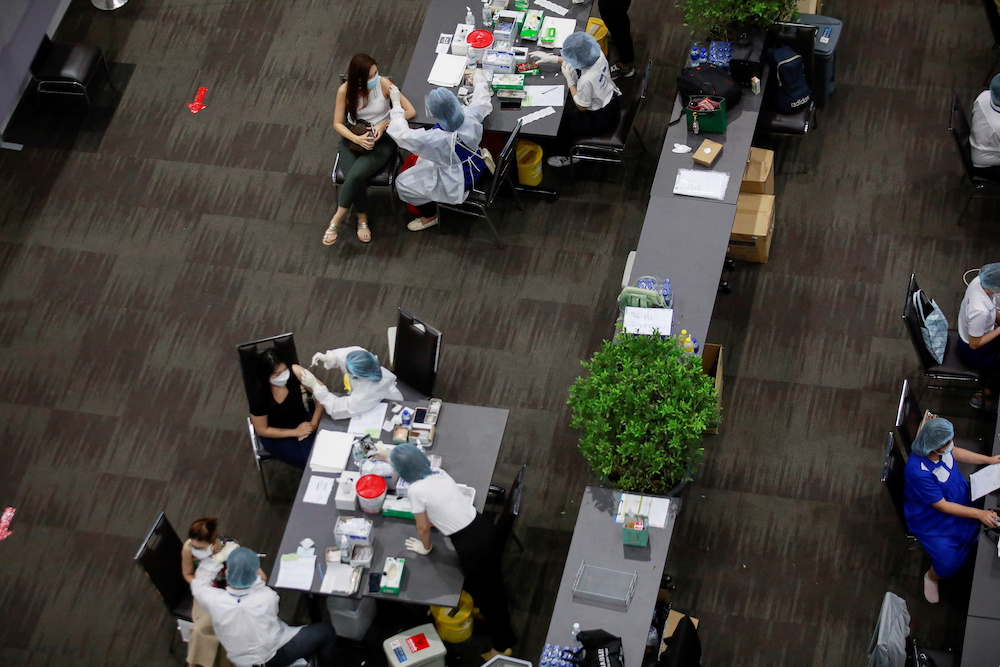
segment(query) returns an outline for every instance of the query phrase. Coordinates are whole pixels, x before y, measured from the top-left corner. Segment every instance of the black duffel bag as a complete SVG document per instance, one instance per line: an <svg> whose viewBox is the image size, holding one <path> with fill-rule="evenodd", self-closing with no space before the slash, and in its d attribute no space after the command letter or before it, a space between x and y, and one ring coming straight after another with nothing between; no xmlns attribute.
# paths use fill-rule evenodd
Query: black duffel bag
<svg viewBox="0 0 1000 667"><path fill-rule="evenodd" d="M740 101L742 97L742 89L729 74L720 68L709 64L705 64L694 67L684 68L677 80L678 90L683 100L688 100L691 95L711 95L720 96L726 99L727 110L732 110Z"/></svg>

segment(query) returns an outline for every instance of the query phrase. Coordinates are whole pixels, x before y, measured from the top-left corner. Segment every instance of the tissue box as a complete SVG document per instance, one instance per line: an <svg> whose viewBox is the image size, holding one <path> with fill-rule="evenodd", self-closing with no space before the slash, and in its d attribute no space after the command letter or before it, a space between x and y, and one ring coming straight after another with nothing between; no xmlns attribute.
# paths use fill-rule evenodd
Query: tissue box
<svg viewBox="0 0 1000 667"><path fill-rule="evenodd" d="M533 9L528 11L524 20L524 24L520 32L520 36L522 40L537 40L540 27L544 17L544 12L541 10Z"/></svg>
<svg viewBox="0 0 1000 667"><path fill-rule="evenodd" d="M346 471L341 474L339 484L338 482L335 498L335 505L338 510L343 511L354 511L356 508L356 502L357 496L355 488L355 483L360 477L360 472L354 471Z"/></svg>
<svg viewBox="0 0 1000 667"><path fill-rule="evenodd" d="M454 55L460 55L465 56L468 52L468 45L467 38L470 33L475 30L475 26L466 24L458 24L453 35L451 45L451 53Z"/></svg>
<svg viewBox="0 0 1000 667"><path fill-rule="evenodd" d="M405 564L405 559L399 558L387 557L384 565L380 588L381 594L399 594L401 590L401 585Z"/></svg>
<svg viewBox="0 0 1000 667"><path fill-rule="evenodd" d="M489 69L493 70L495 74L504 73L513 73L515 65L515 53L493 49L488 49L484 57L483 64L483 69Z"/></svg>
<svg viewBox="0 0 1000 667"><path fill-rule="evenodd" d="M405 497L401 497L387 496L383 503L382 514L385 516L412 520L415 518L412 512L412 508L409 499Z"/></svg>
<svg viewBox="0 0 1000 667"><path fill-rule="evenodd" d="M338 545L343 537L347 537L351 544L371 545L371 535L373 523L369 520L362 517L355 517L339 516L335 526L334 533Z"/></svg>
<svg viewBox="0 0 1000 667"><path fill-rule="evenodd" d="M525 76L522 74L495 74L492 80L492 86L494 90L509 89L519 90L523 89Z"/></svg>

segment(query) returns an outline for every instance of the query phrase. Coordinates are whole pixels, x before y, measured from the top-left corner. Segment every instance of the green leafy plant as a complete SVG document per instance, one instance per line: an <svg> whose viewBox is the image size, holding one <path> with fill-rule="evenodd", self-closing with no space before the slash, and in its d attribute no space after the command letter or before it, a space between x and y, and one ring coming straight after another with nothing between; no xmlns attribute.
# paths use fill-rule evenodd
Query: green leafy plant
<svg viewBox="0 0 1000 667"><path fill-rule="evenodd" d="M581 429L580 449L593 470L606 478L619 490L639 493L664 494L691 475L703 455L703 430L719 422L718 397L713 378L703 373L700 358L686 354L676 341L669 337L620 334L616 341L606 341L590 360L581 363L588 372L576 380L570 389L571 426Z"/></svg>
<svg viewBox="0 0 1000 667"><path fill-rule="evenodd" d="M742 33L754 28L765 28L775 21L785 21L793 18L797 12L795 0L677 0L676 5L684 14L685 24L696 39L709 38L734 41Z"/></svg>

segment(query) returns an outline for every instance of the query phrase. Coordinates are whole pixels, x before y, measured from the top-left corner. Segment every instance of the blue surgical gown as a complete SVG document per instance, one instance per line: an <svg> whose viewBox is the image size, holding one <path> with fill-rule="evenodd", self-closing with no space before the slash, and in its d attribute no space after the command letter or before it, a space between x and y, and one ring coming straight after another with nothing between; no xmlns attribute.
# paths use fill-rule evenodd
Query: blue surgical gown
<svg viewBox="0 0 1000 667"><path fill-rule="evenodd" d="M938 510L931 505L941 499L972 507L969 483L956 467L953 456L949 451L937 463L926 457L911 453L904 470L905 496L904 511L908 527L930 556L934 570L940 577L951 577L962 567L976 543L979 522L974 519L955 516Z"/></svg>

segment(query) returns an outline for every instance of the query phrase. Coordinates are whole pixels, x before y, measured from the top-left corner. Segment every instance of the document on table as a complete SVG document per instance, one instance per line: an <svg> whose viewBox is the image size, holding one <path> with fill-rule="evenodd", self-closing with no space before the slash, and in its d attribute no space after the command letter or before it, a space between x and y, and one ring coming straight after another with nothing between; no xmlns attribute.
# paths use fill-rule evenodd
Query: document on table
<svg viewBox="0 0 1000 667"><path fill-rule="evenodd" d="M316 556L301 556L297 554L283 554L281 557L279 570L275 587L307 590L311 588L314 576L317 572L316 567Z"/></svg>
<svg viewBox="0 0 1000 667"><path fill-rule="evenodd" d="M345 471L352 449L354 437L347 433L322 429L317 434L309 462L310 470L316 472L337 474Z"/></svg>
<svg viewBox="0 0 1000 667"><path fill-rule="evenodd" d="M347 433L353 436L362 436L372 431L375 439L380 437L385 420L385 418L388 407L388 403L380 403L374 407L352 418L348 426Z"/></svg>
<svg viewBox="0 0 1000 667"><path fill-rule="evenodd" d="M554 42L550 45L547 44L544 46L556 49L562 48L563 43L568 36L576 31L576 19L552 17L547 15L544 20L539 30L539 36L545 35L550 28L556 28L556 36Z"/></svg>
<svg viewBox="0 0 1000 667"><path fill-rule="evenodd" d="M317 475L313 475L310 479L302 502L324 505L326 505L334 486L334 478Z"/></svg>
<svg viewBox="0 0 1000 667"><path fill-rule="evenodd" d="M976 500L997 489L1000 488L1000 464L992 464L970 475L971 491L972 500Z"/></svg>
<svg viewBox="0 0 1000 667"><path fill-rule="evenodd" d="M623 321L623 331L630 334L653 335L654 331L664 336L671 334L673 312L671 308L645 308L626 306Z"/></svg>
<svg viewBox="0 0 1000 667"><path fill-rule="evenodd" d="M527 85L524 89L526 93L525 106L533 107L556 106L563 106L566 95L566 88L562 85Z"/></svg>
<svg viewBox="0 0 1000 667"><path fill-rule="evenodd" d="M622 494L615 519L615 523L623 523L625 514L643 515L647 517L650 526L658 528L664 528L669 514L670 498L653 497L634 494Z"/></svg>
<svg viewBox="0 0 1000 667"><path fill-rule="evenodd" d="M673 192L675 194L685 195L716 200L724 200L730 177L729 172L720 172L690 169L678 169Z"/></svg>
<svg viewBox="0 0 1000 667"><path fill-rule="evenodd" d="M521 117L522 127L530 123L555 113L555 110L550 106Z"/></svg>

